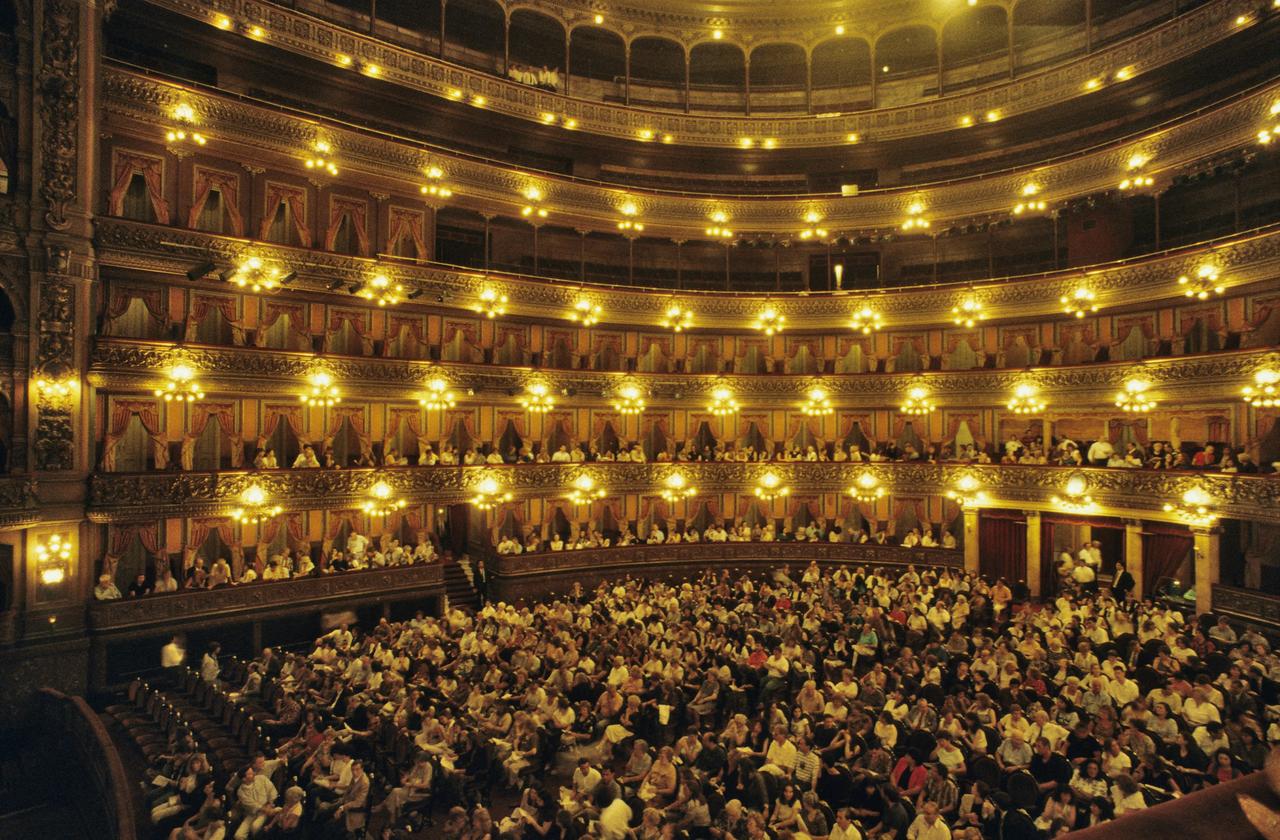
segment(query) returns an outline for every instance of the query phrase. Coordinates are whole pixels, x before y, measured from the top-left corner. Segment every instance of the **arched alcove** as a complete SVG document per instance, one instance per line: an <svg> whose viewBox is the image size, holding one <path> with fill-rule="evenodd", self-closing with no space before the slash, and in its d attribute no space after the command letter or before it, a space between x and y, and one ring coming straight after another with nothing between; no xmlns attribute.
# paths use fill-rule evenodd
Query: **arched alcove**
<svg viewBox="0 0 1280 840"><path fill-rule="evenodd" d="M438 40L440 32L441 4L438 0L378 0L375 12L377 20L400 28L429 39L434 42Z"/></svg>
<svg viewBox="0 0 1280 840"><path fill-rule="evenodd" d="M1085 20L1085 0L1022 0L1013 7L1013 37L1015 50L1019 52L1063 37L1068 31L1077 30L1083 31Z"/></svg>
<svg viewBox="0 0 1280 840"><path fill-rule="evenodd" d="M528 9L518 9L510 15L509 62L530 67L564 71L565 66L565 48L566 36L563 24L551 17Z"/></svg>
<svg viewBox="0 0 1280 840"><path fill-rule="evenodd" d="M680 44L674 41L658 37L642 37L634 40L631 46L631 79L635 82L676 87L683 87L685 76L685 53Z"/></svg>
<svg viewBox="0 0 1280 840"><path fill-rule="evenodd" d="M998 6L981 6L967 9L951 17L944 26L942 33L943 89L982 83L994 77L1008 75L1008 24L1006 11ZM998 66L975 66L998 59Z"/></svg>
<svg viewBox="0 0 1280 840"><path fill-rule="evenodd" d="M808 72L806 51L798 44L784 43L773 43L757 46L750 54L749 74L751 90L753 94L751 108L760 111L786 111L802 109L807 103L803 95L807 87Z"/></svg>
<svg viewBox="0 0 1280 840"><path fill-rule="evenodd" d="M812 52L812 80L815 102L823 106L814 109L820 112L827 110L851 110L868 106L870 97L868 88L871 78L871 48L869 42L855 38L837 38L818 44Z"/></svg>
<svg viewBox="0 0 1280 840"><path fill-rule="evenodd" d="M904 26L890 31L875 42L874 63L878 79L883 81L937 70L937 44L935 32L925 25L916 24Z"/></svg>
<svg viewBox="0 0 1280 840"><path fill-rule="evenodd" d="M446 45L443 52L446 58L468 66L489 70L499 70L504 44L504 14L501 6L494 0L449 0L445 14Z"/></svg>
<svg viewBox="0 0 1280 840"><path fill-rule="evenodd" d="M708 42L694 46L690 54L691 104L697 107L732 110L745 107L745 55L739 46L717 42Z"/></svg>
<svg viewBox="0 0 1280 840"><path fill-rule="evenodd" d="M580 26L570 32L571 73L575 76L609 82L620 79L626 75L626 48L622 37L618 34L598 27Z"/></svg>

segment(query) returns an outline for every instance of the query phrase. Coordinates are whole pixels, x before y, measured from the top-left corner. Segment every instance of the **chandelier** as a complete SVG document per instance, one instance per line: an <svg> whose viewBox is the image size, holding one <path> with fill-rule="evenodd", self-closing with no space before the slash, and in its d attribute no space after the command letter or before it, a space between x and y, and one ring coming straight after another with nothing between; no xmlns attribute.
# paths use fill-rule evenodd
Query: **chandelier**
<svg viewBox="0 0 1280 840"><path fill-rule="evenodd" d="M420 187L420 192L424 195L444 199L451 197L453 193L451 189L443 183L444 172L439 166L431 166L424 171L429 182Z"/></svg>
<svg viewBox="0 0 1280 840"><path fill-rule="evenodd" d="M524 190L523 194L529 203L524 206L521 211L521 215L526 218L536 217L545 219L548 215L548 211L539 205L545 195L542 190L536 186L531 185Z"/></svg>
<svg viewBox="0 0 1280 840"><path fill-rule="evenodd" d="M1007 405L1008 409L1015 414L1022 415L1030 415L1042 413L1047 404L1038 396L1038 392L1035 386L1028 383L1023 383L1016 386L1013 397L1009 401Z"/></svg>
<svg viewBox="0 0 1280 840"><path fill-rule="evenodd" d="M304 404L314 407L329 407L341 401L340 392L331 375L322 371L311 374L308 378L308 389L300 395L300 399Z"/></svg>
<svg viewBox="0 0 1280 840"><path fill-rule="evenodd" d="M294 277L293 273L286 274L282 269L276 266L267 266L262 259L256 256L249 256L234 267L224 272L220 276L225 282L229 282L243 289L247 288L252 293L257 293L274 291Z"/></svg>
<svg viewBox="0 0 1280 840"><path fill-rule="evenodd" d="M947 497L956 502L963 508L971 508L978 507L986 503L988 498L979 481L971 475L963 475L957 482L955 487L947 492Z"/></svg>
<svg viewBox="0 0 1280 840"><path fill-rule="evenodd" d="M717 211L711 214L710 219L713 224L705 229L706 235L712 238L731 239L734 237L734 232L725 226L729 220L728 215L722 211Z"/></svg>
<svg viewBox="0 0 1280 840"><path fill-rule="evenodd" d="M1166 503L1163 507L1164 511L1172 514L1181 520L1194 527L1206 528L1212 526L1219 516L1209 510L1214 500L1206 491L1199 487L1192 487L1183 493L1178 504Z"/></svg>
<svg viewBox="0 0 1280 840"><path fill-rule="evenodd" d="M1245 386L1242 391L1244 400L1250 405L1256 408L1268 408L1280 405L1280 371L1272 368L1264 368L1255 372L1253 385Z"/></svg>
<svg viewBox="0 0 1280 840"><path fill-rule="evenodd" d="M621 205L618 209L624 220L617 222L617 228L622 231L638 233L643 232L645 228L644 224L634 218L639 214L639 207L632 201L627 201Z"/></svg>
<svg viewBox="0 0 1280 840"><path fill-rule="evenodd" d="M828 234L827 229L820 227L819 224L822 220L822 216L815 211L810 211L804 216L804 221L807 226L798 233L801 240L820 239L825 239Z"/></svg>
<svg viewBox="0 0 1280 840"><path fill-rule="evenodd" d="M1149 175L1142 174L1141 171L1151 159L1148 155L1139 152L1131 155L1127 162L1127 169L1131 174L1120 182L1118 186L1121 191L1130 191L1151 188L1154 184L1154 179Z"/></svg>
<svg viewBox="0 0 1280 840"><path fill-rule="evenodd" d="M985 320L986 316L981 302L971 294L961 300L959 304L952 309L953 323L966 328L973 328L978 321Z"/></svg>
<svg viewBox="0 0 1280 840"><path fill-rule="evenodd" d="M696 494L696 488L689 486L683 474L678 472L673 472L665 479L663 489L660 494L663 499L670 503L686 499Z"/></svg>
<svg viewBox="0 0 1280 840"><path fill-rule="evenodd" d="M484 316L490 320L506 314L506 309L509 299L507 295L500 293L491 287L484 287L481 292L477 301L472 307L473 311Z"/></svg>
<svg viewBox="0 0 1280 840"><path fill-rule="evenodd" d="M449 390L449 383L441 376L435 376L426 381L424 390L418 400L420 405L429 410L442 410L454 408L456 404L455 394Z"/></svg>
<svg viewBox="0 0 1280 840"><path fill-rule="evenodd" d="M401 510L407 506L407 502L401 498L395 498L393 488L384 481L379 481L369 488L369 499L365 501L362 507L363 512L370 516L386 516Z"/></svg>
<svg viewBox="0 0 1280 840"><path fill-rule="evenodd" d="M689 309L683 307L673 302L665 311L661 326L679 333L691 327L693 323L694 313Z"/></svg>
<svg viewBox="0 0 1280 840"><path fill-rule="evenodd" d="M849 324L853 330L868 335L882 327L882 314L865 304L853 313Z"/></svg>
<svg viewBox="0 0 1280 840"><path fill-rule="evenodd" d="M264 489L257 484L253 484L241 494L241 507L231 510L231 518L242 525L257 524L272 519L284 511L280 505L272 505Z"/></svg>
<svg viewBox="0 0 1280 840"><path fill-rule="evenodd" d="M859 503L872 504L885 496L887 492L873 473L863 472L856 479L854 485L847 489L847 494Z"/></svg>
<svg viewBox="0 0 1280 840"><path fill-rule="evenodd" d="M908 232L928 229L931 226L929 220L923 216L925 208L922 202L918 201L914 201L907 208L907 217L901 226L901 231Z"/></svg>
<svg viewBox="0 0 1280 840"><path fill-rule="evenodd" d="M546 384L538 382L527 385L525 395L520 401L522 406L528 411L535 414L543 414L554 408L555 400Z"/></svg>
<svg viewBox="0 0 1280 840"><path fill-rule="evenodd" d="M79 385L78 380L70 376L60 379L53 379L39 378L34 382L39 393L47 399L56 400L66 399L72 395Z"/></svg>
<svg viewBox="0 0 1280 840"><path fill-rule="evenodd" d="M806 401L800 406L803 413L808 416L823 416L831 414L834 410L827 391L820 385L814 385L806 392Z"/></svg>
<svg viewBox="0 0 1280 840"><path fill-rule="evenodd" d="M1218 282L1220 274L1218 268L1212 265L1207 264L1199 267L1195 273L1194 277L1183 275L1178 278L1178 284L1183 287L1185 297L1206 300L1214 295L1221 295L1226 288Z"/></svg>
<svg viewBox="0 0 1280 840"><path fill-rule="evenodd" d="M754 329L763 333L767 336L772 336L782 331L785 325L786 317L777 311L775 307L768 305L757 314L754 324Z"/></svg>
<svg viewBox="0 0 1280 840"><path fill-rule="evenodd" d="M585 297L579 297L574 304L569 316L570 320L580 323L584 327L591 327L598 323L602 314L602 307Z"/></svg>
<svg viewBox="0 0 1280 840"><path fill-rule="evenodd" d="M476 487L476 495L471 498L470 503L478 509L485 511L493 509L504 503L509 502L514 498L510 492L503 492L496 479L490 477L482 480Z"/></svg>
<svg viewBox="0 0 1280 840"><path fill-rule="evenodd" d="M784 485L781 478L774 472L770 471L763 474L757 481L754 491L755 496L763 501L770 502L776 499L785 497L790 494L790 488Z"/></svg>
<svg viewBox="0 0 1280 840"><path fill-rule="evenodd" d="M363 299L374 302L381 307L398 304L404 297L404 289L401 284L394 283L383 274L378 274L364 283L357 289L356 294Z"/></svg>
<svg viewBox="0 0 1280 840"><path fill-rule="evenodd" d="M1263 129L1258 132L1257 138L1259 143L1263 145L1269 145L1276 137L1280 136L1280 121L1272 127ZM1272 104L1269 111L1270 117L1274 119L1280 114L1280 100Z"/></svg>
<svg viewBox="0 0 1280 840"><path fill-rule="evenodd" d="M1095 512L1098 507L1092 497L1088 495L1088 484L1084 476L1076 474L1070 477L1065 485L1063 496L1053 495L1050 501L1055 507L1066 512L1080 514Z"/></svg>
<svg viewBox="0 0 1280 840"><path fill-rule="evenodd" d="M208 138L193 129L196 119L194 108L190 104L181 103L172 110L172 117L178 126L166 132L166 141L171 144L186 143L191 143L197 146L205 146Z"/></svg>
<svg viewBox="0 0 1280 840"><path fill-rule="evenodd" d="M915 382L908 390L907 395L900 407L900 412L907 415L918 416L928 415L936 408L930 398L930 390L921 378Z"/></svg>
<svg viewBox="0 0 1280 840"><path fill-rule="evenodd" d="M711 393L711 400L707 410L714 415L721 417L734 414L739 411L739 405L735 398L731 389L722 384L716 386Z"/></svg>
<svg viewBox="0 0 1280 840"><path fill-rule="evenodd" d="M35 550L37 566L40 570L40 580L42 584L49 586L59 585L65 580L72 553L71 537L58 534L51 534L46 542L37 542Z"/></svg>
<svg viewBox="0 0 1280 840"><path fill-rule="evenodd" d="M327 141L317 140L313 146L313 152L305 160L305 166L308 170L324 172L332 176L337 176L338 168L332 156L332 147Z"/></svg>
<svg viewBox="0 0 1280 840"><path fill-rule="evenodd" d="M177 364L170 369L166 384L162 387L154 390L154 395L162 398L167 402L186 402L191 403L203 399L205 395L195 379L195 373L192 368L184 364Z"/></svg>
<svg viewBox="0 0 1280 840"><path fill-rule="evenodd" d="M1125 382L1123 390L1117 394L1115 401L1116 406L1126 412L1139 413L1145 413L1150 411L1157 405L1156 401L1146 397L1146 393L1150 387L1150 383L1142 379L1132 378Z"/></svg>
<svg viewBox="0 0 1280 840"><path fill-rule="evenodd" d="M1085 286L1079 286L1069 295L1064 295L1059 299L1066 313L1077 318L1084 318L1087 314L1098 311L1099 306L1095 303L1096 295L1090 288Z"/></svg>
<svg viewBox="0 0 1280 840"><path fill-rule="evenodd" d="M618 388L613 405L615 410L625 415L633 415L643 413L647 407L641 389L633 383L627 383Z"/></svg>
<svg viewBox="0 0 1280 840"><path fill-rule="evenodd" d="M603 499L606 495L606 489L597 486L595 480L587 474L581 474L572 483L573 488L567 497L574 505L582 506L589 505L593 502Z"/></svg>

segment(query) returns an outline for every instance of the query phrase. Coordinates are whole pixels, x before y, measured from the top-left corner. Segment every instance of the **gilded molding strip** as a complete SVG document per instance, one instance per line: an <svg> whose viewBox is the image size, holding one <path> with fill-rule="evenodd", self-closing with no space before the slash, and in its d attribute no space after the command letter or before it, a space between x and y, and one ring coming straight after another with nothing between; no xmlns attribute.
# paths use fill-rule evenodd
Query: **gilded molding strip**
<svg viewBox="0 0 1280 840"><path fill-rule="evenodd" d="M1086 80L1136 63L1145 73L1214 45L1233 33L1236 16L1257 13L1257 0L1216 0L1094 53L1012 81L970 93L905 106L827 117L733 117L649 110L568 97L518 84L492 74L473 71L261 0L148 0L151 4L212 25L220 15L265 29L261 39L274 47L336 66L339 53L379 66L378 79L446 99L456 90L464 96L483 95L487 110L536 123L548 112L577 120L577 130L617 138L636 139L640 130L674 134L682 145L735 147L740 137L775 137L782 146L840 146L851 131L879 141L926 135L955 128L962 116L998 110L1007 117L1053 106L1085 94Z"/></svg>
<svg viewBox="0 0 1280 840"><path fill-rule="evenodd" d="M1232 614L1273 625L1280 626L1280 598L1252 590L1216 584L1212 588L1212 603L1215 612Z"/></svg>
<svg viewBox="0 0 1280 840"><path fill-rule="evenodd" d="M703 493L748 493L766 465L732 462L671 464L601 464L383 468L377 469L127 473L96 473L90 478L89 519L97 523L178 517L225 516L251 484L257 484L286 509L305 510L346 509L359 503L375 481L386 481L397 494L414 503L456 503L468 500L481 480L491 477L519 499L562 495L579 474L589 474L614 494L656 494L666 476L679 470ZM939 495L954 487L962 476L973 476L993 499L991 507L1040 508L1077 473L1085 478L1090 495L1100 504L1100 515L1123 515L1167 521L1161 505L1196 486L1213 497L1215 513L1233 518L1280 523L1280 482L1277 478L1200 473L1116 469L909 463L850 464L774 462L767 466L798 493L843 493L861 472L871 472L892 495Z"/></svg>
<svg viewBox="0 0 1280 840"><path fill-rule="evenodd" d="M1114 143L1061 160L929 186L877 189L846 197L827 195L803 197L688 195L629 189L524 172L496 163L417 147L410 144L291 116L272 109L151 79L125 70L106 67L101 102L113 131L134 131L143 137L161 138L173 108L180 103L192 106L199 125L212 136L210 153L221 143L241 144L261 158L273 154L299 162L318 136L328 140L343 161L343 172L386 179L378 187L417 197L425 167L442 166L455 193L451 203L485 212L518 216L524 189L536 184L561 224L615 232L623 198L635 204L651 235L704 239L707 220L715 210L727 213L736 232L794 236L803 226L801 221L811 210L823 217L823 226L835 233L898 229L911 203L921 201L935 228L947 222L1008 217L1027 182L1034 181L1049 204L1114 190L1126 175L1129 158L1138 151L1151 160L1145 171L1162 183L1186 167L1253 143L1280 91L1279 83L1128 141Z"/></svg>
<svg viewBox="0 0 1280 840"><path fill-rule="evenodd" d="M249 252L302 273L295 287L354 302L358 299L325 291L331 281L360 282L375 269L398 282L424 289L427 300L443 296L447 306L466 311L484 287L498 285L509 296L512 315L563 319L583 291L608 296L605 326L632 327L660 331L657 325L673 297L687 299L696 312L696 326L744 333L766 299L787 318L789 331L843 329L854 306L869 299L885 318L888 329L931 326L953 329L951 308L971 292L962 284L928 289L904 287L874 293L821 293L766 296L683 292L605 287L492 275L440 267L379 264L374 260L242 240L195 231L104 217L97 219L95 244L101 266L180 277L201 258L230 264ZM1272 281L1280 274L1280 227L1125 264L1088 269L1088 283L1101 307L1131 304L1138 301L1184 300L1175 279L1209 260L1220 267L1227 288ZM1073 293L1086 269L1073 269L1038 277L997 281L973 287L991 322L998 319L1063 318L1059 297ZM426 303L405 302L402 311L428 311Z"/></svg>

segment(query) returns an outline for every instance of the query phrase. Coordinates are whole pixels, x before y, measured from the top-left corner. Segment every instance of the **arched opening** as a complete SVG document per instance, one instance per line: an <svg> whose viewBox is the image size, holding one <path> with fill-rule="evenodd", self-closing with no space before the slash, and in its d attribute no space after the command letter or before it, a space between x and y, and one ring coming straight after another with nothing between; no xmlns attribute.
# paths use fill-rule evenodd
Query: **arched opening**
<svg viewBox="0 0 1280 840"><path fill-rule="evenodd" d="M943 90L978 84L1009 75L1007 14L1003 8L996 6L983 6L970 8L950 18L944 26L942 34Z"/></svg>
<svg viewBox="0 0 1280 840"><path fill-rule="evenodd" d="M519 433L513 420L508 420L498 442L498 449L500 454L505 458L518 454L524 446L524 441Z"/></svg>
<svg viewBox="0 0 1280 840"><path fill-rule="evenodd" d="M193 469L199 471L213 471L232 468L232 449L233 443L218 421L211 418L195 442L193 457Z"/></svg>
<svg viewBox="0 0 1280 840"><path fill-rule="evenodd" d="M570 37L571 72L573 76L610 83L622 81L626 74L626 52L625 43L620 35L598 27L582 26L572 30Z"/></svg>
<svg viewBox="0 0 1280 840"><path fill-rule="evenodd" d="M344 417L330 444L334 458L335 463L342 467L358 465L363 454L363 449L360 436L353 426L350 417Z"/></svg>
<svg viewBox="0 0 1280 840"><path fill-rule="evenodd" d="M436 238L436 257L439 262L453 265L476 268L485 268L485 222L482 216L477 212L455 207L444 207L437 212Z"/></svg>
<svg viewBox="0 0 1280 840"><path fill-rule="evenodd" d="M715 111L739 111L745 108L745 56L741 48L732 44L708 42L696 45L691 51L689 71L691 87L691 107Z"/></svg>
<svg viewBox="0 0 1280 840"><path fill-rule="evenodd" d="M445 12L445 24L446 42L443 52L445 58L467 66L490 71L497 71L503 54L505 16L501 6L493 0L449 0Z"/></svg>
<svg viewBox="0 0 1280 840"><path fill-rule="evenodd" d="M909 25L891 31L876 41L874 51L874 69L877 87L927 73L937 73L937 42L934 30L924 25ZM914 99L922 92L933 92L936 85L925 83L922 88L914 87L905 94ZM877 95L878 102L885 103L886 97Z"/></svg>
<svg viewBox="0 0 1280 840"><path fill-rule="evenodd" d="M1079 33L1083 46L1083 29L1085 22L1085 0L1022 0L1013 7L1013 38L1018 67L1033 67L1053 59L1060 59L1061 41L1071 33ZM1028 52L1040 46L1048 47L1044 56Z"/></svg>
<svg viewBox="0 0 1280 840"><path fill-rule="evenodd" d="M1112 24L1119 19L1145 6L1151 5L1149 0L1108 0L1106 3L1093 3L1092 24L1096 29ZM1127 32L1129 27L1110 33L1097 33L1105 40L1121 36Z"/></svg>
<svg viewBox="0 0 1280 840"><path fill-rule="evenodd" d="M599 452L603 453L607 452L617 454L620 447L620 439L613 425L612 421L606 421L603 425L600 433L594 442Z"/></svg>
<svg viewBox="0 0 1280 840"><path fill-rule="evenodd" d="M440 33L441 7L441 0L377 0L376 13L378 22L388 24L402 29L428 40L437 47Z"/></svg>
<svg viewBox="0 0 1280 840"><path fill-rule="evenodd" d="M749 75L751 91L750 109L762 111L786 111L803 110L807 104L804 92L808 83L807 57L804 49L796 44L780 43L758 45L750 54Z"/></svg>
<svg viewBox="0 0 1280 840"><path fill-rule="evenodd" d="M649 86L681 92L679 101L683 101L683 90L685 82L686 57L684 48L675 41L656 37L640 37L631 42L630 74L632 83L631 104L667 104L674 98L669 94L663 95L654 90L637 90L637 87Z"/></svg>
<svg viewBox="0 0 1280 840"><path fill-rule="evenodd" d="M870 44L863 39L839 38L826 41L816 46L811 54L813 95L816 111L863 109L870 106L871 56Z"/></svg>
<svg viewBox="0 0 1280 840"><path fill-rule="evenodd" d="M526 68L536 73L540 70L564 71L566 34L561 23L546 15L526 9L519 9L511 13L509 39L509 66ZM540 85L545 84L545 77L540 75L538 79Z"/></svg>
<svg viewBox="0 0 1280 840"><path fill-rule="evenodd" d="M699 426L692 440L693 450L696 453L714 450L718 441L715 434L707 421L702 421Z"/></svg>

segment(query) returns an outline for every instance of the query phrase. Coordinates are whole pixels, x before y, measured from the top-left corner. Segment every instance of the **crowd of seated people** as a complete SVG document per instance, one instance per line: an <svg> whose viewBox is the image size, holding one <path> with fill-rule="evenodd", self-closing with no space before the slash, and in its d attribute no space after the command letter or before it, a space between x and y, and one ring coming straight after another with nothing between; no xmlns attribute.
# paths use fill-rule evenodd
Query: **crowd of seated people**
<svg viewBox="0 0 1280 840"><path fill-rule="evenodd" d="M709 571L683 582L619 579L531 604L488 603L477 615L462 610L354 631L342 625L305 650L284 655L269 651L232 685L263 728L281 741L231 780L211 784L198 750L183 742L148 779L151 785L179 782L183 790L161 820L218 821L237 837L294 836L277 819L283 809L325 836L350 836L360 803L358 824L371 835L436 817L426 836L448 840L515 838L683 840L1032 840L1102 823L1259 769L1280 734L1280 660L1260 633L1213 622L1193 623L1158 603L1115 599L1110 590L1082 586L1046 603L1018 602L1007 584L947 570L819 568L815 562L797 575L784 565L765 578ZM284 794L256 780L281 767L292 782Z"/></svg>
<svg viewBox="0 0 1280 840"><path fill-rule="evenodd" d="M495 550L502 556L544 551L580 550L641 545L664 545L686 543L765 542L814 542L897 545L909 548L933 548L956 549L957 541L947 528L940 528L936 538L932 526L913 527L899 538L880 529L859 528L846 530L839 524L827 525L817 520L793 527L785 525L779 530L773 522L751 524L744 520L736 525L727 520L722 522L710 521L701 532L694 523L686 523L684 527L664 521L653 521L644 537L638 537L627 523L619 531L603 532L592 525L580 526L572 523L565 533L553 528L545 541L537 528L527 528L522 535L506 534L499 539Z"/></svg>
<svg viewBox="0 0 1280 840"><path fill-rule="evenodd" d="M554 91L559 90L561 83L561 75L558 69L545 66L537 67L511 62L507 71L507 75L510 79L519 83Z"/></svg>
<svg viewBox="0 0 1280 840"><path fill-rule="evenodd" d="M1164 441L1153 441L1146 448L1132 441L1118 448L1106 440L1079 443L1069 438L1056 439L1047 450L1041 438L1026 440L1014 435L995 451L976 444L966 444L958 450L950 444L899 445L891 441L864 448L858 444L777 445L761 447L718 443L699 446L691 440L670 450L658 450L651 459L659 463L684 462L779 462L890 463L900 462L1046 465L1165 470L1189 470L1244 474L1275 473L1277 464L1258 465L1246 449L1208 445L1191 449ZM539 446L470 446L460 450L446 441L438 449L424 440L415 459L390 447L379 458L371 452L352 456L346 466L356 468L407 466L458 466L616 462L645 463L651 460L638 442L619 442L602 448L593 443L556 446L555 450ZM318 453L312 445L306 443L291 465L294 469L344 467L330 448ZM279 469L275 450L259 448L252 461L255 469Z"/></svg>
<svg viewBox="0 0 1280 840"><path fill-rule="evenodd" d="M395 536L387 534L375 543L356 531L348 535L344 549L333 548L318 566L309 552L286 547L269 555L264 563L246 562L240 574L236 576L228 560L220 556L208 565L204 557L197 554L179 581L167 563L161 564L154 579L149 581L146 573L139 573L122 594L110 573L101 575L93 593L96 600L105 601L182 591L202 590L253 584L259 582L295 580L337 573L432 563L438 559L439 553L432 539L425 535L416 545L404 544Z"/></svg>

